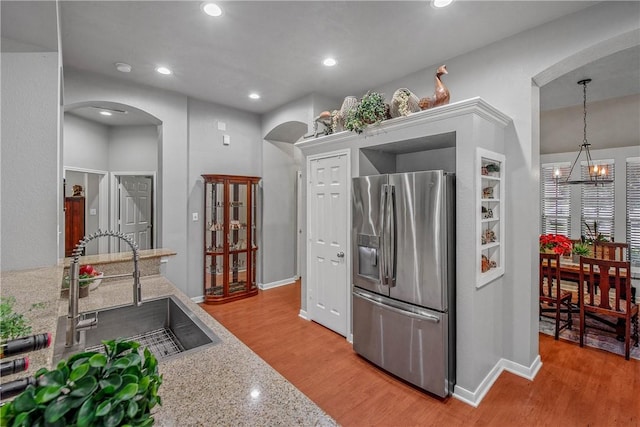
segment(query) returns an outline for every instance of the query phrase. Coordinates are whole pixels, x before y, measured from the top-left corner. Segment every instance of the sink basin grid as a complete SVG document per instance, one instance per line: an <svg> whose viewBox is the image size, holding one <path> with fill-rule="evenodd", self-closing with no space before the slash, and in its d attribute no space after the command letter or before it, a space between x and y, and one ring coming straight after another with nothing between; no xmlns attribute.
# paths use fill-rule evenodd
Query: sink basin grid
<svg viewBox="0 0 640 427"><path fill-rule="evenodd" d="M59 317L57 327L56 341L54 345L54 363L73 354L83 351L102 351L102 341L114 339L120 337L141 343L141 349L147 347L155 355L158 360L165 360L191 352L200 350L219 343L220 339L178 299L172 296L149 300L145 300L141 306L128 305L97 310L98 323L96 328L81 332L80 343L73 347L65 348L65 340L66 316ZM80 314L84 316L93 317L94 311Z"/></svg>

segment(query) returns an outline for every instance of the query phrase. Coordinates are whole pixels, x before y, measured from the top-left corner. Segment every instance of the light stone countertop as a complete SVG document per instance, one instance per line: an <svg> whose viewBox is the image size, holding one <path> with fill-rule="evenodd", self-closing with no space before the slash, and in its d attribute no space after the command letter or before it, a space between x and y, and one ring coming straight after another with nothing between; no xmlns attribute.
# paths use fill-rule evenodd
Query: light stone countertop
<svg viewBox="0 0 640 427"><path fill-rule="evenodd" d="M185 355L160 362L159 369L164 378L159 391L163 405L154 409L153 414L158 426L309 426L332 426L336 424L334 420L239 340L161 275L141 277L143 300L173 294L179 299L221 339L220 343ZM12 295L16 297L15 311L25 313L31 321L34 333L51 331L55 338L57 316L67 316L68 300L59 298L59 284L63 269L62 265L58 267L12 272L0 272L2 296ZM132 284L130 280L102 284L87 297L80 299L80 312L132 303ZM53 345L49 348L28 354L31 363L28 371L8 377L3 377L3 382L33 374L43 366L51 368Z"/></svg>

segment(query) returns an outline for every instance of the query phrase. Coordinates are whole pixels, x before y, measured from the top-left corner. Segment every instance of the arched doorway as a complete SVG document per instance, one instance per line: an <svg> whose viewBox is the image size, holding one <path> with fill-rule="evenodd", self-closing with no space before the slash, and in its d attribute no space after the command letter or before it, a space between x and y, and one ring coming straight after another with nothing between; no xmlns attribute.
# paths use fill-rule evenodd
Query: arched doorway
<svg viewBox="0 0 640 427"><path fill-rule="evenodd" d="M73 187L80 191L77 197L84 198L83 231L85 235L100 229L109 229L131 234L142 249L157 248L159 227L156 197L160 190L157 180L161 142L161 121L152 115L138 108L120 103L100 101L88 101L65 106L62 144L65 197L73 197ZM101 239L92 242L86 249L87 255L120 251L117 242ZM130 191L132 182L142 182L146 188L144 193ZM61 242L68 246L66 233Z"/></svg>

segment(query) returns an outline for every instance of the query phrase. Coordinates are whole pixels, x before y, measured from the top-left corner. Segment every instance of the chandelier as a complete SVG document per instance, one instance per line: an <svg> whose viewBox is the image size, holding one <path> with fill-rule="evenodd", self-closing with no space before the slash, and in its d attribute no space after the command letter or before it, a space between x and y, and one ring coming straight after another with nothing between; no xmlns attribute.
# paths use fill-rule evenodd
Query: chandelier
<svg viewBox="0 0 640 427"><path fill-rule="evenodd" d="M571 167L569 174L565 180L558 183L563 184L580 184L595 185L609 183L614 181L607 176L608 172L606 166L599 166L593 162L590 152L590 144L587 139L587 118L586 95L586 87L592 80L588 78L578 81L577 84L583 85L583 142L580 146L580 149ZM582 154L586 160L586 164L588 172L588 179L571 180L570 178L575 166L581 158Z"/></svg>

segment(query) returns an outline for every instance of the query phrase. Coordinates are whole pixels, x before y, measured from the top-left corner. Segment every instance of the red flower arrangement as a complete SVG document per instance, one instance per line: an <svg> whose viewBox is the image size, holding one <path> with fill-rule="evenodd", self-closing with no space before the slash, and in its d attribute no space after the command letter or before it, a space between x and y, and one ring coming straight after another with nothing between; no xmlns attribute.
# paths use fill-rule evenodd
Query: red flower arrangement
<svg viewBox="0 0 640 427"><path fill-rule="evenodd" d="M553 250L553 252L566 256L571 255L572 249L572 244L570 240L566 237L562 235L550 234L545 235L540 235L539 240L540 252L544 252L548 250Z"/></svg>

